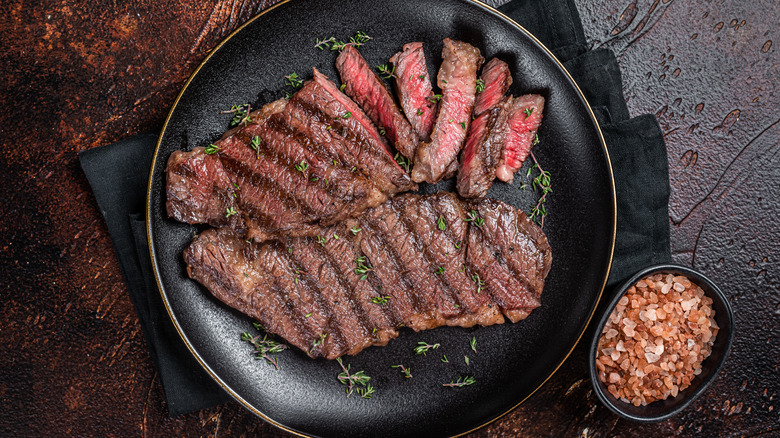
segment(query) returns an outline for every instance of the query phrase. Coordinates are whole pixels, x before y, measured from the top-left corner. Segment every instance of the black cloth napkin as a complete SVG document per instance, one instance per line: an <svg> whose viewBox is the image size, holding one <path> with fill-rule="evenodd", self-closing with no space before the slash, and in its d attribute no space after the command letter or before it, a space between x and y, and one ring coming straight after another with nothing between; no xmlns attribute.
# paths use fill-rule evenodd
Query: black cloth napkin
<svg viewBox="0 0 780 438"><path fill-rule="evenodd" d="M615 178L618 210L616 244L608 287L617 285L645 266L670 260L668 208L669 188L666 149L661 131L654 116L646 115L630 118L622 91L622 82L618 64L613 54L607 49L588 50L578 12L572 0L514 0L498 9L531 32L554 53L572 75L592 107L602 129L608 148ZM160 375L170 415L174 416L214 406L228 400L229 396L209 377L185 346L165 311L152 271L144 222L146 191L157 134L148 133L81 153L79 159L107 224L133 304L145 334L150 353Z"/></svg>

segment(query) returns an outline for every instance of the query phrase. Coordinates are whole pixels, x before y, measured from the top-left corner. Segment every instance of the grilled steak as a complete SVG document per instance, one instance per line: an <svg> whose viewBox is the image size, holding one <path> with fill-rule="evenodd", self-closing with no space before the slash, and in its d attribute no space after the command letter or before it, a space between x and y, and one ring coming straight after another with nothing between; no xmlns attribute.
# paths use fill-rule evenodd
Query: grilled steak
<svg viewBox="0 0 780 438"><path fill-rule="evenodd" d="M457 176L457 188L460 195L467 198L482 197L486 195L494 180L497 166L506 142L507 114L505 106L511 99L506 99L503 104L496 105L489 111L483 113L474 120L470 128L468 137L460 158L460 166Z"/></svg>
<svg viewBox="0 0 780 438"><path fill-rule="evenodd" d="M248 243L228 228L206 230L185 250L184 257L190 277L205 285L218 299L258 320L268 331L279 335L311 356L332 359L345 354L355 354L371 345L384 345L398 334L398 327L405 326L417 331L445 325L464 326L500 324L507 318L514 322L524 318L540 304L540 297L551 262L550 248L542 231L521 212L497 200L462 201L449 192L425 196L406 194L365 212L363 216L321 229L318 238L299 237Z"/></svg>
<svg viewBox="0 0 780 438"><path fill-rule="evenodd" d="M544 104L544 98L539 95L524 95L514 99L508 111L508 129L505 146L500 160L496 170L496 177L505 182L512 182L515 172L520 168L527 157L533 145L537 131L541 123Z"/></svg>
<svg viewBox="0 0 780 438"><path fill-rule="evenodd" d="M448 39L444 39L443 61L438 74L437 83L442 92L442 96L436 122L429 142L422 142L418 148L412 175L413 181L435 183L451 175L457 168L456 158L462 147L468 131L475 97L476 73L484 60L476 48L466 43Z"/></svg>
<svg viewBox="0 0 780 438"><path fill-rule="evenodd" d="M279 235L314 235L319 228L359 214L367 208L377 206L394 194L416 187L392 158L374 127L363 112L326 77L315 70L313 80L309 82L287 102L276 102L258 112L255 121L234 131L210 146L218 152L208 156L202 147L189 152L175 152L168 161L168 198L167 205L169 216L186 223L207 223L214 226L229 226L245 237L263 240Z"/></svg>
<svg viewBox="0 0 780 438"><path fill-rule="evenodd" d="M357 50L352 46L347 45L341 52L336 60L336 67L345 86L344 90L365 112L374 123L386 131L386 136L399 152L406 157L413 159L419 140L415 131L396 105L390 92L385 84L376 74Z"/></svg>
<svg viewBox="0 0 780 438"><path fill-rule="evenodd" d="M404 45L401 52L396 53L390 59L394 66L394 70L397 94L403 111L421 141L428 141L435 121L437 102L432 87L421 42L412 42Z"/></svg>
<svg viewBox="0 0 780 438"><path fill-rule="evenodd" d="M489 110L503 100L506 93L513 82L509 66L504 62L496 58L492 58L483 68L480 77L484 86L483 90L476 95L474 110L474 116L478 116Z"/></svg>

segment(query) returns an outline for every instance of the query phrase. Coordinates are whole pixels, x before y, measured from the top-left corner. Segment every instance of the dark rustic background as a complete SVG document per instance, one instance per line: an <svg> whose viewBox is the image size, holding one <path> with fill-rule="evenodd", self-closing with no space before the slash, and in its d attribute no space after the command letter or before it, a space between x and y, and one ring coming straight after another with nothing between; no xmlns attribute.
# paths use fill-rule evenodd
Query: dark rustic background
<svg viewBox="0 0 780 438"><path fill-rule="evenodd" d="M55 0L36 2L13 0L0 4L0 94L4 107L0 113L0 173L6 182L0 193L0 330L0 436L287 436L234 403L176 418L168 418L163 393L127 294L105 225L77 161L78 152L160 127L182 84L211 49L232 30L275 1L209 0L194 2ZM780 201L780 60L777 44L780 3L773 1L577 0L588 41L594 47L609 47L617 54L623 71L625 95L632 115L655 113L664 130L670 163L672 250L675 261L701 269L720 284L735 306L737 338L723 372L706 393L680 416L656 425L640 425L619 419L596 401L588 379L584 349L581 344L551 380L524 404L473 436L739 436L780 435L780 369Z"/></svg>

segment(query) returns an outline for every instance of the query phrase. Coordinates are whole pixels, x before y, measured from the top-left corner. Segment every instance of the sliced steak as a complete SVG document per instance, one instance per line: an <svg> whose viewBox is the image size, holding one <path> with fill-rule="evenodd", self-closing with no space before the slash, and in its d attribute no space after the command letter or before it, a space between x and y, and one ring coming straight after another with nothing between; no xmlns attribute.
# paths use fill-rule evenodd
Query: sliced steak
<svg viewBox="0 0 780 438"><path fill-rule="evenodd" d="M396 53L390 59L394 66L394 71L397 94L403 111L421 141L428 141L434 125L437 107L437 100L433 90L421 42L412 42L404 45L401 52ZM414 159L413 155L407 157Z"/></svg>
<svg viewBox="0 0 780 438"><path fill-rule="evenodd" d="M457 167L453 165L463 145L471 120L471 115L474 104L477 71L484 61L478 49L465 42L456 41L446 38L444 43L442 64L438 73L437 84L443 92L435 125L429 142L422 142L418 148L411 179L417 182L435 183L451 175Z"/></svg>
<svg viewBox="0 0 780 438"><path fill-rule="evenodd" d="M538 226L531 221L526 215L507 204L494 199L482 199L472 204L475 217L482 220L482 225L472 227L469 237L466 261L484 283L494 302L499 306L506 317L515 322L525 318L539 305L545 278L549 272L552 261L551 249L546 237Z"/></svg>
<svg viewBox="0 0 780 438"><path fill-rule="evenodd" d="M190 277L205 285L218 299L258 320L269 332L277 334L312 357L335 358L345 354L355 354L371 345L384 345L398 334L397 328L401 326L422 330L445 325L464 326L500 324L506 318L517 322L539 305L542 288L551 263L550 247L542 231L521 212L499 201L485 199L473 202L462 201L450 192L424 196L409 194L398 197L353 219L322 229L316 239L311 237L285 238L263 242L248 242L228 228L202 232L185 251L184 257Z"/></svg>
<svg viewBox="0 0 780 438"><path fill-rule="evenodd" d="M478 116L489 110L504 100L504 97L513 81L509 67L506 63L496 58L492 58L483 68L480 76L483 86L482 91L478 92L476 96L474 108L474 116Z"/></svg>
<svg viewBox="0 0 780 438"><path fill-rule="evenodd" d="M505 182L512 182L515 172L520 168L527 157L534 143L537 131L541 123L544 105L544 98L539 95L524 95L514 99L509 110L508 119L508 129L506 143L496 171L496 177Z"/></svg>
<svg viewBox="0 0 780 438"><path fill-rule="evenodd" d="M210 155L200 148L188 153L175 151L168 163L168 209L170 217L189 223L206 223L216 226L229 226L245 237L264 240L279 236L298 236L315 235L320 228L360 214L366 209L380 204L397 193L417 187L392 158L375 129L364 113L330 81L315 70L314 80L310 81L289 101L277 101L253 113L252 122L232 130L208 149L214 153Z"/></svg>
<svg viewBox="0 0 780 438"><path fill-rule="evenodd" d="M378 126L385 130L387 138L404 157L413 158L419 141L417 134L396 105L391 94L386 85L368 64L355 47L348 45L341 52L336 60L336 67L339 72L344 88L345 93L358 103L372 121Z"/></svg>
<svg viewBox="0 0 780 438"><path fill-rule="evenodd" d="M233 196L234 190L218 156L213 154L206 154L203 147L199 147L190 152L176 151L170 156L166 166L167 186L167 194L166 207L169 216L179 221L191 224L202 223L207 223L213 226L226 226L237 220L228 213L234 210L236 203Z"/></svg>
<svg viewBox="0 0 780 438"><path fill-rule="evenodd" d="M495 178L496 169L506 141L507 113L504 104L497 104L489 111L482 114L475 119L471 125L466 143L460 157L460 166L457 176L457 188L460 195L468 198L485 197Z"/></svg>

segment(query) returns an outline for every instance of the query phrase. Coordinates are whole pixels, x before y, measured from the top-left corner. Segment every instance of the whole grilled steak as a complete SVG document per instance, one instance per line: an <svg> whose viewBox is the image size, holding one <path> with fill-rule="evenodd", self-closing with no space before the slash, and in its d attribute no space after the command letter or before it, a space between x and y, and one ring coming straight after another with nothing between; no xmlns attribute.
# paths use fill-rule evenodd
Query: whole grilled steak
<svg viewBox="0 0 780 438"><path fill-rule="evenodd" d="M344 92L358 103L368 116L375 124L386 132L386 136L399 152L406 157L413 159L419 140L417 134L396 105L391 94L383 81L377 75L354 46L346 46L336 59L336 67L345 86Z"/></svg>
<svg viewBox="0 0 780 438"><path fill-rule="evenodd" d="M443 60L437 78L437 84L443 92L435 125L429 142L422 142L418 148L412 175L413 181L435 183L453 174L457 169L456 158L462 147L471 121L471 115L474 104L477 71L484 61L478 49L464 42L456 41L446 38L442 54Z"/></svg>
<svg viewBox="0 0 780 438"><path fill-rule="evenodd" d="M514 175L528 156L535 141L536 134L541 122L545 99L541 96L531 94L514 98L508 111L506 142L502 155L496 170L496 177L505 182L512 182Z"/></svg>
<svg viewBox="0 0 780 438"><path fill-rule="evenodd" d="M422 42L412 42L404 45L401 52L396 53L390 59L394 66L394 71L397 94L403 111L421 141L428 141L433 128L437 111L437 100L433 90L424 55Z"/></svg>
<svg viewBox="0 0 780 438"><path fill-rule="evenodd" d="M397 193L415 188L409 177L394 161L375 128L362 110L323 75L315 70L313 79L288 101L275 102L262 110L252 123L233 131L209 147L214 153L208 156L202 147L189 152L175 152L169 159L167 170L168 210L169 216L186 223L207 223L214 226L228 226L245 237L263 240L279 235L312 235L322 226L326 226L359 214L366 209L378 205Z"/></svg>
<svg viewBox="0 0 780 438"><path fill-rule="evenodd" d="M398 334L398 327L405 326L417 331L445 325L464 326L501 324L505 317L514 322L524 318L540 304L540 297L551 263L550 247L542 231L521 212L502 202L494 200L464 201L449 193L424 196L409 194L398 197L366 212L363 216L321 229L316 239L311 237L285 238L250 244L228 228L205 230L184 252L188 275L205 286L221 301L258 320L269 332L277 334L312 357L335 358L345 354L355 354L371 345L384 345Z"/></svg>
<svg viewBox="0 0 780 438"><path fill-rule="evenodd" d="M466 143L460 158L460 166L457 176L457 190L460 195L467 198L482 197L486 195L494 180L497 166L506 142L507 118L506 104L512 98L508 98L501 104L496 105L489 111L483 113L474 120L470 128Z"/></svg>
<svg viewBox="0 0 780 438"><path fill-rule="evenodd" d="M482 91L478 92L475 99L474 112L474 116L478 116L492 108L503 100L505 95L513 81L509 67L506 63L497 58L493 58L485 64L480 75L483 87Z"/></svg>

